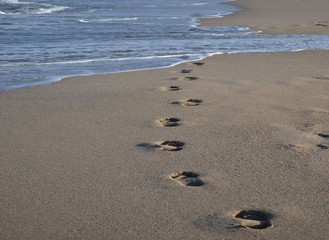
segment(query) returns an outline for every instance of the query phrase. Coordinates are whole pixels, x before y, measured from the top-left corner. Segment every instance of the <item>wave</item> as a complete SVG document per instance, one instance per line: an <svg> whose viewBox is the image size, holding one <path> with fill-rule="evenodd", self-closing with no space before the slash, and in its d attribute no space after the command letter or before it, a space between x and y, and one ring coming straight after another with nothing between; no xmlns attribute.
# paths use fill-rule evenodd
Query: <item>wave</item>
<svg viewBox="0 0 329 240"><path fill-rule="evenodd" d="M36 15L49 14L57 12L60 12L71 8L69 7L63 6L59 6L42 3L30 2L24 2L16 0L0 0L1 8L0 14L5 15L3 14L16 15L24 14L31 15Z"/></svg>
<svg viewBox="0 0 329 240"><path fill-rule="evenodd" d="M0 86L0 91L15 90L13 89L27 88L45 85L52 83L58 82L64 79L69 77L80 76L87 76L95 74L114 73L128 72L141 71L156 69L167 68L172 67L185 62L198 61L211 56L218 54L223 54L221 51L216 53L201 54L169 55L163 56L159 56L139 57L141 58L136 57L136 59L146 60L156 58L175 58L176 60L175 62L164 64L159 63L159 65L151 67L133 67L129 69L112 71L102 71L98 72L92 71L86 71L72 74L64 75L59 75L45 78L44 80L36 82L32 82L12 85L13 86ZM134 58L121 58L121 60L134 60ZM91 58L88 62L94 62ZM111 60L117 60L116 58Z"/></svg>
<svg viewBox="0 0 329 240"><path fill-rule="evenodd" d="M181 7L198 6L202 6L211 4L213 3L209 3L201 2L199 3L191 3L175 4L150 4L144 5L142 6L146 8L150 8L165 7L163 6L168 7Z"/></svg>
<svg viewBox="0 0 329 240"><path fill-rule="evenodd" d="M15 4L22 3L17 0L0 0L0 3L14 4Z"/></svg>
<svg viewBox="0 0 329 240"><path fill-rule="evenodd" d="M48 14L56 12L60 12L71 8L63 6L49 6L47 7L42 8L44 7L42 7L38 9L30 11L30 14Z"/></svg>
<svg viewBox="0 0 329 240"><path fill-rule="evenodd" d="M201 6L208 5L211 3L194 3L190 4L183 4L180 6Z"/></svg>
<svg viewBox="0 0 329 240"><path fill-rule="evenodd" d="M51 62L43 63L29 62L11 63L5 64L1 64L0 67L8 67L29 66L36 66L53 65L74 64L93 63L98 62L119 61L129 61L134 60L134 61L138 60L159 59L172 58L183 59L187 60L185 59L195 58L196 56L200 56L200 54L175 54L171 55L157 55L153 56L133 57L113 58L102 58L86 59L67 61Z"/></svg>
<svg viewBox="0 0 329 240"><path fill-rule="evenodd" d="M183 16L164 16L160 17L152 16L151 17L147 16L148 17L141 17L142 20L163 20L178 19L189 19L189 17Z"/></svg>
<svg viewBox="0 0 329 240"><path fill-rule="evenodd" d="M89 19L91 20L83 19L79 19L78 22L83 23L100 23L113 22L128 21L147 20L165 20L184 19L188 19L188 17L183 17L177 16L171 17L173 16L155 17L151 16L153 17L146 16L148 17L134 17L118 18L114 18L96 19ZM143 24L148 24L146 23L145 23Z"/></svg>
<svg viewBox="0 0 329 240"><path fill-rule="evenodd" d="M97 19L93 19L89 20L81 19L78 21L81 23L104 23L108 22L123 21L135 21L139 19L138 17L129 17L125 18L113 18Z"/></svg>

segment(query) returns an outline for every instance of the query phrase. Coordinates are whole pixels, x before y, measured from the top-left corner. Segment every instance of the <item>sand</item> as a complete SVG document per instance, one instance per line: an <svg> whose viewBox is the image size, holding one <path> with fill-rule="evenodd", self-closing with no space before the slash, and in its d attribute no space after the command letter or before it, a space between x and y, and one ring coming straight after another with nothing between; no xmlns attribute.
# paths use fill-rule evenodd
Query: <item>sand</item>
<svg viewBox="0 0 329 240"><path fill-rule="evenodd" d="M329 34L329 16L328 12L329 6L329 1L325 0L277 0L273 1L267 0L237 0L232 3L236 4L246 10L236 14L227 16L223 18L214 18L204 19L200 21L201 24L207 26L221 25L226 26L237 26L250 27L261 31L265 34Z"/></svg>
<svg viewBox="0 0 329 240"><path fill-rule="evenodd" d="M210 239L328 239L329 200L329 69L329 51L301 51L303 52L218 55L198 62L181 64L172 68L115 74L68 78L58 83L45 86L0 93L0 151L1 157L0 174L0 239ZM317 5L320 12L323 6Z"/></svg>

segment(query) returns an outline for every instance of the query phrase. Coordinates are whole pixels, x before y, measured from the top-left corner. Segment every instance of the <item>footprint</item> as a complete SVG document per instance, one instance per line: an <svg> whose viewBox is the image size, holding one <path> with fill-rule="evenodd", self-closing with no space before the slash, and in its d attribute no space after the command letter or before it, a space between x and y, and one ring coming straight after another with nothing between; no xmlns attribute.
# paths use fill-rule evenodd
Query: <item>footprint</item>
<svg viewBox="0 0 329 240"><path fill-rule="evenodd" d="M198 99L189 99L185 101L176 101L171 103L174 104L179 104L183 106L197 106L201 104L202 102L202 100Z"/></svg>
<svg viewBox="0 0 329 240"><path fill-rule="evenodd" d="M270 221L270 220L273 216L273 215L269 213L264 211L254 210L243 210L239 212L234 214L233 216L236 221L240 223L241 227L242 227L250 229L263 229L268 228L273 226Z"/></svg>
<svg viewBox="0 0 329 240"><path fill-rule="evenodd" d="M317 145L316 145L319 149L324 150L325 150L329 149L329 144L319 144ZM329 133L320 133L316 134L320 137L321 137L325 139L329 139Z"/></svg>
<svg viewBox="0 0 329 240"><path fill-rule="evenodd" d="M318 136L323 137L321 138L329 139L329 133L318 133Z"/></svg>
<svg viewBox="0 0 329 240"><path fill-rule="evenodd" d="M171 174L170 175L171 179L175 180L183 186L201 186L205 184L202 180L197 177L200 175L194 172L182 171L176 171Z"/></svg>
<svg viewBox="0 0 329 240"><path fill-rule="evenodd" d="M319 149L324 150L325 150L329 149L329 144L319 144L317 145L316 145Z"/></svg>
<svg viewBox="0 0 329 240"><path fill-rule="evenodd" d="M206 63L200 62L194 62L191 64L193 64L197 66L201 66L205 64Z"/></svg>
<svg viewBox="0 0 329 240"><path fill-rule="evenodd" d="M161 126L167 127L171 127L178 126L180 121L180 119L178 118L161 118L163 119L159 119L158 122L159 122Z"/></svg>
<svg viewBox="0 0 329 240"><path fill-rule="evenodd" d="M160 149L163 151L178 151L182 150L182 149L185 144L185 143L178 141L165 141L160 144Z"/></svg>
<svg viewBox="0 0 329 240"><path fill-rule="evenodd" d="M185 81L187 80L190 81L196 80L199 78L197 77L182 77L177 80Z"/></svg>
<svg viewBox="0 0 329 240"><path fill-rule="evenodd" d="M182 103L183 106L197 106L201 104L202 100L198 99L190 99Z"/></svg>
<svg viewBox="0 0 329 240"><path fill-rule="evenodd" d="M196 80L199 78L197 77L180 77L178 78L170 78L170 80L174 80L185 81L191 81Z"/></svg>
<svg viewBox="0 0 329 240"><path fill-rule="evenodd" d="M165 142L149 143L142 143L135 145L138 147L144 148L148 150L156 149L160 149L162 151L178 151L182 150L185 143L178 141L163 141Z"/></svg>
<svg viewBox="0 0 329 240"><path fill-rule="evenodd" d="M191 70L182 70L181 73L186 74L187 73L191 73L193 71Z"/></svg>
<svg viewBox="0 0 329 240"><path fill-rule="evenodd" d="M318 22L314 22L315 26L326 27L328 27L328 22L324 21L316 21Z"/></svg>
<svg viewBox="0 0 329 240"><path fill-rule="evenodd" d="M160 88L164 91L177 91L182 90L182 88L178 86L172 85L173 86L165 87Z"/></svg>
<svg viewBox="0 0 329 240"><path fill-rule="evenodd" d="M313 77L314 79L321 80L329 80L329 76L316 76L318 77Z"/></svg>

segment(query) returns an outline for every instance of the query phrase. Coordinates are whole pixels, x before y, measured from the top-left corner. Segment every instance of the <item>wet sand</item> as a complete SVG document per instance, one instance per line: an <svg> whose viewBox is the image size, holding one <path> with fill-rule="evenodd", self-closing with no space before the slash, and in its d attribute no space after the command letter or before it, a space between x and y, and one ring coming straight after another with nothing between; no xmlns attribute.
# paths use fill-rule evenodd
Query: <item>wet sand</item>
<svg viewBox="0 0 329 240"><path fill-rule="evenodd" d="M1 196L0 221L0 239L274 239L326 239L329 235L328 219L329 179L329 69L329 51L302 51L304 52L219 55L197 62L181 64L172 68L113 74L69 78L55 84L28 89L0 92L1 156L0 192Z"/></svg>
<svg viewBox="0 0 329 240"><path fill-rule="evenodd" d="M223 18L217 18L201 19L200 24L207 26L216 26L220 25L225 26L239 26L248 27L262 31L265 34L329 34L329 16L328 18L329 1L325 0L279 0L273 1L265 0L238 0L231 3L237 5L246 10L236 14L227 16Z"/></svg>

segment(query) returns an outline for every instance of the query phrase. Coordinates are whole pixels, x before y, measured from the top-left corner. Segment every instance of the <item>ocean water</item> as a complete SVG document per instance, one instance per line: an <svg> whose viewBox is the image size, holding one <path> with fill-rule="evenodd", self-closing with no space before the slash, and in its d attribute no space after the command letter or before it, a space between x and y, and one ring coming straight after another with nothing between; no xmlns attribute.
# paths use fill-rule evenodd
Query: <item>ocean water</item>
<svg viewBox="0 0 329 240"><path fill-rule="evenodd" d="M39 85L57 81L66 76L81 75L127 71L170 66L181 62L199 59L215 54L226 53L259 52L296 51L305 49L329 49L329 36L308 35L284 35L270 36L262 35L247 28L242 28L238 26L216 27L200 27L197 23L197 18L214 17L221 17L239 11L237 7L228 4L223 0L81 0L77 1L59 0L0 0L0 90L6 90Z"/></svg>

